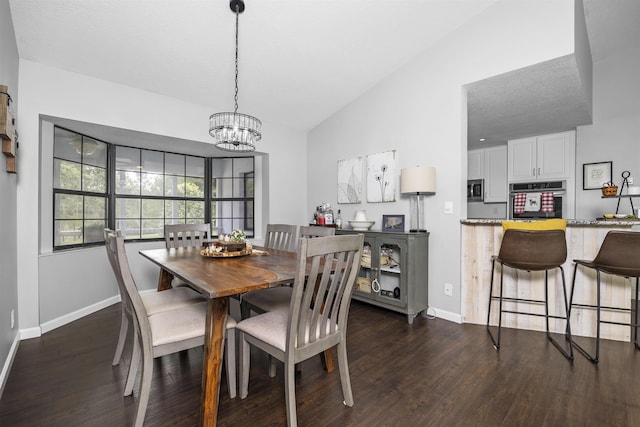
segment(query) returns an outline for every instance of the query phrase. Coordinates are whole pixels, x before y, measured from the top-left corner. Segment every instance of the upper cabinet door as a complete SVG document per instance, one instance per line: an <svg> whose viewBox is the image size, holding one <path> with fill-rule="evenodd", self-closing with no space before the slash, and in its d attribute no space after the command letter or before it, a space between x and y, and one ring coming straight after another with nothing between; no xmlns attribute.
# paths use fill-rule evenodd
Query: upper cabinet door
<svg viewBox="0 0 640 427"><path fill-rule="evenodd" d="M507 202L507 145L484 149L484 169L485 173L484 190L485 191L484 198L484 203L492 203Z"/></svg>
<svg viewBox="0 0 640 427"><path fill-rule="evenodd" d="M519 181L530 181L536 179L536 137L532 137L508 141L508 182Z"/></svg>
<svg viewBox="0 0 640 427"><path fill-rule="evenodd" d="M467 179L480 179L484 178L483 169L484 155L482 148L478 150L472 150L468 151L468 174Z"/></svg>
<svg viewBox="0 0 640 427"><path fill-rule="evenodd" d="M566 178L572 176L574 168L575 156L575 132L571 131L555 134L545 135L537 137L537 178L541 180L546 180Z"/></svg>

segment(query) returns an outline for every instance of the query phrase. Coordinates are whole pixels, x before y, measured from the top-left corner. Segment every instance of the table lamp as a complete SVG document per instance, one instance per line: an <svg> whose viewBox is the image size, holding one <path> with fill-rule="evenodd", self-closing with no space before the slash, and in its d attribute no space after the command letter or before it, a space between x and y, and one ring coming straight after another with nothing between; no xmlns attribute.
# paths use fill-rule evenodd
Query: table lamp
<svg viewBox="0 0 640 427"><path fill-rule="evenodd" d="M436 185L435 168L430 166L423 167L402 168L401 172L401 193L411 195L410 218L410 232L426 232L426 227L424 221L424 195L431 194L435 194Z"/></svg>

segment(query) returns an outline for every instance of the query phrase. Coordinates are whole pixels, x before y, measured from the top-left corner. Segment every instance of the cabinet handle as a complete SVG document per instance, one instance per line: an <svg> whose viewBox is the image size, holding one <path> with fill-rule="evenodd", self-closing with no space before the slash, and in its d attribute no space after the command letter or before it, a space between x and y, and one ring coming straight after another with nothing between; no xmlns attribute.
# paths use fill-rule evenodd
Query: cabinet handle
<svg viewBox="0 0 640 427"><path fill-rule="evenodd" d="M542 175L541 174L541 171L539 167L538 169L538 176Z"/></svg>
<svg viewBox="0 0 640 427"><path fill-rule="evenodd" d="M532 168L532 176L533 176L537 175L535 173L535 168Z"/></svg>

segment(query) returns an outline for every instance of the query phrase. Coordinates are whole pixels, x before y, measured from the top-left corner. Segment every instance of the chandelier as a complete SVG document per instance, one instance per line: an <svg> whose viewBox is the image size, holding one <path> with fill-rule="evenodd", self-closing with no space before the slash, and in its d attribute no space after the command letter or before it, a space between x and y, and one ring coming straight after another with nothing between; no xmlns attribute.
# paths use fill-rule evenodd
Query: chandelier
<svg viewBox="0 0 640 427"><path fill-rule="evenodd" d="M216 147L224 151L239 152L250 152L255 151L255 143L261 139L261 121L254 117L246 114L238 113L238 30L239 14L245 10L244 0L230 0L230 9L235 13L236 17L235 50L235 93L234 97L235 105L234 112L225 112L212 114L209 119L210 123L209 133L214 138Z"/></svg>

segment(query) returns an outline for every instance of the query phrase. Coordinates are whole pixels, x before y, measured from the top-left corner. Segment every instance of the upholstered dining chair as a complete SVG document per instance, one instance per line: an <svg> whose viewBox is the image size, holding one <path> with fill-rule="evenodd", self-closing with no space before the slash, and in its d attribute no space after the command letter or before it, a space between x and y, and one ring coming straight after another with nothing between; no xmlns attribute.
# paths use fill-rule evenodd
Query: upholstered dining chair
<svg viewBox="0 0 640 427"><path fill-rule="evenodd" d="M505 230L498 256L492 256L492 267L486 328L496 350L500 349L501 330L503 313L545 317L547 339L568 359L573 361L573 347L571 343L571 336L569 320L569 309L564 272L562 265L567 259L567 249L565 233L564 229L541 230L537 229L511 229ZM514 269L528 271L545 271L545 296L544 300L527 299L504 295L504 266ZM562 282L564 316L549 314L548 281L549 270L559 269ZM566 320L566 336L569 341L569 351L565 350L550 334L549 317ZM503 309L503 301L514 302L521 302L531 304L543 304L545 308L544 314ZM490 327L491 308L493 300L499 300L497 339L493 334ZM500 275L499 296L494 296L493 291L494 273L497 262L500 266Z"/></svg>
<svg viewBox="0 0 640 427"><path fill-rule="evenodd" d="M148 315L153 315L157 313L182 307L188 305L202 302L206 300L197 292L187 287L179 287L181 288L170 289L160 292L153 292L140 294L143 303ZM115 366L119 364L122 356L132 318L130 311L127 294L118 281L119 290L121 297L121 323L118 341L114 355L112 365ZM114 256L114 253L107 251L110 264L117 278L119 274ZM104 235L106 241L108 233L112 232L120 235L120 231L112 231L105 228Z"/></svg>
<svg viewBox="0 0 640 427"><path fill-rule="evenodd" d="M264 247L279 250L292 251L296 250L295 249L297 225L281 224L267 224L265 238Z"/></svg>
<svg viewBox="0 0 640 427"><path fill-rule="evenodd" d="M125 397L132 393L140 359L142 359L142 372L139 395L133 425L137 427L143 425L149 398L153 369L153 360L158 357L203 345L206 321L207 302L195 303L149 315L131 273L122 236L108 229L105 233L105 246L119 285L123 294L123 303L134 327L134 346L125 388ZM227 379L231 397L235 397L236 391L235 366L235 321L228 316L227 324L225 361L227 368Z"/></svg>
<svg viewBox="0 0 640 427"><path fill-rule="evenodd" d="M275 310L242 320L237 325L240 343L240 398L247 398L248 392L250 361L250 344L285 363L285 396L288 425L297 426L295 390L295 364L303 361L337 345L339 371L345 405L352 406L353 400L347 360L346 341L347 321L353 286L359 271L364 235L333 236L310 239L300 239L297 257L297 264L289 310Z"/></svg>
<svg viewBox="0 0 640 427"><path fill-rule="evenodd" d="M599 362L600 338L600 327L601 323L629 326L633 327L633 341L636 349L640 349L638 342L638 307L640 267L640 256L637 252L640 248L640 231L620 231L612 230L607 233L594 260L574 260L574 269L571 289L570 306L570 312L576 307L596 308L596 325L595 352L593 356L573 339L572 344L588 359L595 364ZM635 278L635 289L634 308L618 307L601 307L601 273L630 278ZM578 303L574 302L574 295L576 284L576 275L579 266L596 270L596 304ZM624 312L634 312L634 321L625 323L606 320L602 320L601 315L602 308Z"/></svg>
<svg viewBox="0 0 640 427"><path fill-rule="evenodd" d="M209 238L211 230L210 224L206 223L207 224L169 224L165 225L164 232L166 247L169 248L195 247L196 248L202 246L203 241Z"/></svg>
<svg viewBox="0 0 640 427"><path fill-rule="evenodd" d="M241 311L243 319L249 317L251 311L259 314L281 308L288 308L292 292L291 286L279 286L279 287L256 290L243 295L241 301ZM308 238L332 236L335 235L335 228L330 227L308 226L300 226L299 234L300 238Z"/></svg>

